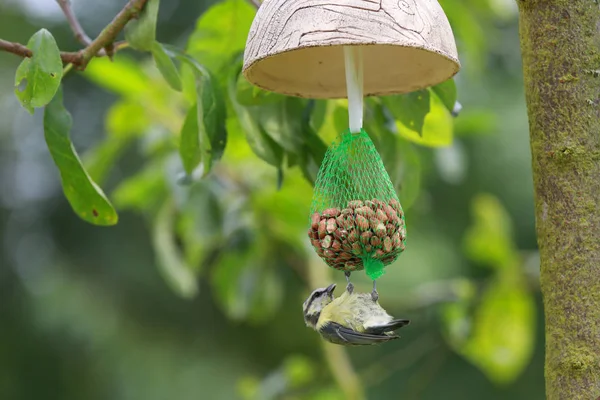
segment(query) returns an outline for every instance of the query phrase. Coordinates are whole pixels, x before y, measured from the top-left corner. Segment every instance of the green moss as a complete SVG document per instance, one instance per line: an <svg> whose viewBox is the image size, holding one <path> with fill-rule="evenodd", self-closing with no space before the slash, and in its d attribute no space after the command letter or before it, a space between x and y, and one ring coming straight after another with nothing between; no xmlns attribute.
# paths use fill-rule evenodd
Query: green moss
<svg viewBox="0 0 600 400"><path fill-rule="evenodd" d="M594 27L600 26L600 7L592 0L520 0L520 30L525 88L530 126L530 139L534 179L537 234L541 260L541 285L544 301L546 328L546 391L548 400L597 399L600 393L600 212L600 112L595 108L600 91L600 31Z"/></svg>
<svg viewBox="0 0 600 400"><path fill-rule="evenodd" d="M569 74L562 76L558 78L559 82L564 83L566 82L577 81L579 78L569 73Z"/></svg>

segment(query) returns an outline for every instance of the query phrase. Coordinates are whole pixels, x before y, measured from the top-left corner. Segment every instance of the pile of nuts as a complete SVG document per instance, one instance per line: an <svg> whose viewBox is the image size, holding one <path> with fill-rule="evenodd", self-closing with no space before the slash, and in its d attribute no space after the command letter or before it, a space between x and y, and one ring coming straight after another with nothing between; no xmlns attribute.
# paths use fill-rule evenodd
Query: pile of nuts
<svg viewBox="0 0 600 400"><path fill-rule="evenodd" d="M341 210L337 208L324 209L321 213L316 212L311 217L311 226L308 233L312 245L321 258L331 267L345 271L358 271L364 268L363 259L367 257L378 259L387 265L394 261L405 248L406 229L400 204L397 200L393 199L388 203L374 199L365 201L357 200L349 201L347 207Z"/></svg>

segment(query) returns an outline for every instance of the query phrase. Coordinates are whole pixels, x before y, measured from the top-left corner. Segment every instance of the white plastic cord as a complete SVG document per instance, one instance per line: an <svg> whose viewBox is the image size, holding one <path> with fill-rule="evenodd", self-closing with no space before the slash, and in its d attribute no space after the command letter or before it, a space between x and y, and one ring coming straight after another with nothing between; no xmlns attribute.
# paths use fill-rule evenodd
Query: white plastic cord
<svg viewBox="0 0 600 400"><path fill-rule="evenodd" d="M363 124L363 65L362 48L359 46L344 46L346 80L348 101L349 119L349 128L352 133L357 133L361 131Z"/></svg>

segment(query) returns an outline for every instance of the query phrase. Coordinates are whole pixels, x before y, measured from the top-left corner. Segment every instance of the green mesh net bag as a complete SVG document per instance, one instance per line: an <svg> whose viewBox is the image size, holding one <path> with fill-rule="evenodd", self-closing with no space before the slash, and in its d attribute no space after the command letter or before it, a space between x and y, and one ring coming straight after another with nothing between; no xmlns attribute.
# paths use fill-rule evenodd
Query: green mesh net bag
<svg viewBox="0 0 600 400"><path fill-rule="evenodd" d="M385 266L395 261L405 248L406 231L404 214L395 190L379 154L365 130L361 129L359 133L352 134L348 129L329 147L317 176L311 210L310 227L308 232L312 245L317 253L330 267L347 272L364 270L371 279L375 280L383 274Z"/></svg>

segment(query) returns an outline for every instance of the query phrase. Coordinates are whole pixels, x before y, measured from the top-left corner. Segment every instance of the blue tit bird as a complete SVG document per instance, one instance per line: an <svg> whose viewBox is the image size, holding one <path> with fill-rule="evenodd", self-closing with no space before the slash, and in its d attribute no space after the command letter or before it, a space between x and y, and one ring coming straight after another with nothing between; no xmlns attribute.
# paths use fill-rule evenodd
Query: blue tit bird
<svg viewBox="0 0 600 400"><path fill-rule="evenodd" d="M314 290L303 304L303 312L306 325L316 331L326 340L332 343L349 346L369 345L381 343L400 338L394 332L404 326L408 325L411 321L404 319L395 319L385 311L371 293L358 293L353 290L345 290L341 297L335 298L333 293L337 284L333 284L327 287Z"/></svg>

